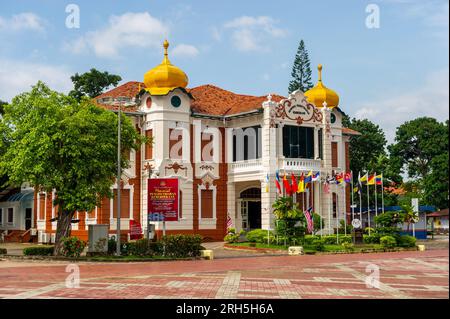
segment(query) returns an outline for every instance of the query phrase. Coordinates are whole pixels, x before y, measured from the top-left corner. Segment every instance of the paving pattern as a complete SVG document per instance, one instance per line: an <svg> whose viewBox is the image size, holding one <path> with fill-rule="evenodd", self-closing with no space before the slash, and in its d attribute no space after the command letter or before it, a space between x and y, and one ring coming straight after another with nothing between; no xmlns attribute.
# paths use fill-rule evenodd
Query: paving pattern
<svg viewBox="0 0 450 319"><path fill-rule="evenodd" d="M24 261L10 260L0 261L0 298L131 298L168 299L172 298L195 299L219 298L224 299L257 299L348 298L449 298L448 276L449 250L431 250L433 251L391 253L308 256L269 256L190 261L131 263L81 263L69 265L63 262ZM77 288L75 270L79 269L80 281Z"/></svg>

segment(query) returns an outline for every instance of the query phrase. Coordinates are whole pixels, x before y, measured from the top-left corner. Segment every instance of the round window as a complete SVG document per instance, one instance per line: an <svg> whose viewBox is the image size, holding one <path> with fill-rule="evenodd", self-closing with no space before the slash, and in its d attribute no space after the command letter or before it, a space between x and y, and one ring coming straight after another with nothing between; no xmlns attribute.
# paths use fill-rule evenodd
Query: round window
<svg viewBox="0 0 450 319"><path fill-rule="evenodd" d="M172 106L176 107L178 108L181 104L181 98L178 96L174 96L171 98L171 102Z"/></svg>
<svg viewBox="0 0 450 319"><path fill-rule="evenodd" d="M331 113L331 122L333 125L336 121L336 117L334 113Z"/></svg>
<svg viewBox="0 0 450 319"><path fill-rule="evenodd" d="M152 102L152 100L149 96L146 101L146 106L147 108L151 108Z"/></svg>

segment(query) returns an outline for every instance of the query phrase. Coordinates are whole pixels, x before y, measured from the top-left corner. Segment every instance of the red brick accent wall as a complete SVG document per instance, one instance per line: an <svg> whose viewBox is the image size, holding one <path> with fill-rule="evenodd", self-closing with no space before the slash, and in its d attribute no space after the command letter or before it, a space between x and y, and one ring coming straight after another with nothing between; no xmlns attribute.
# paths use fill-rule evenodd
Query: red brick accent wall
<svg viewBox="0 0 450 319"><path fill-rule="evenodd" d="M332 142L331 144L332 162L332 167L338 167L338 146L337 142Z"/></svg>

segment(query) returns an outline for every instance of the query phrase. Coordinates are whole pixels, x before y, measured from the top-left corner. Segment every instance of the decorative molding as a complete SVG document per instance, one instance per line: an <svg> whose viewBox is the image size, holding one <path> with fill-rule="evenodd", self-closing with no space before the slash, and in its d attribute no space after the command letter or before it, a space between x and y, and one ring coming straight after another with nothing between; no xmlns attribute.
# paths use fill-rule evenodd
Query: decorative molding
<svg viewBox="0 0 450 319"><path fill-rule="evenodd" d="M170 169L174 171L176 175L177 174L179 170L183 170L185 174L186 178L187 176L187 172L188 168L176 162L175 162L171 164L170 164L164 168L165 170L165 175L167 175L167 170Z"/></svg>
<svg viewBox="0 0 450 319"><path fill-rule="evenodd" d="M290 95L288 99L281 100L275 108L270 114L271 119L270 123L270 127L274 127L276 118L282 120L287 119L295 121L299 125L308 122L322 122L323 118L322 114L313 104L308 102L302 92L297 92L296 94Z"/></svg>

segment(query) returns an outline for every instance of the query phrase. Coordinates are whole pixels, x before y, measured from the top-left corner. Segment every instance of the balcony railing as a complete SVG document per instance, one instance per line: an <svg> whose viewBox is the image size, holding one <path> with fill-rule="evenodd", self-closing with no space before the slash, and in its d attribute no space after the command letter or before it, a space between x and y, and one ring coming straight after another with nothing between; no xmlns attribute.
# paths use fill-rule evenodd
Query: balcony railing
<svg viewBox="0 0 450 319"><path fill-rule="evenodd" d="M234 174L239 173L244 173L260 171L262 168L262 159L254 159L250 160L239 161L231 163L230 162L229 171L229 172Z"/></svg>
<svg viewBox="0 0 450 319"><path fill-rule="evenodd" d="M280 170L295 171L308 171L312 170L315 171L319 171L321 167L321 161L319 160L307 159L297 159L286 158L282 159L279 159L279 164L278 162L279 168Z"/></svg>

